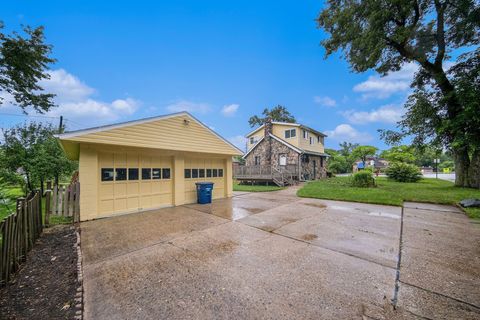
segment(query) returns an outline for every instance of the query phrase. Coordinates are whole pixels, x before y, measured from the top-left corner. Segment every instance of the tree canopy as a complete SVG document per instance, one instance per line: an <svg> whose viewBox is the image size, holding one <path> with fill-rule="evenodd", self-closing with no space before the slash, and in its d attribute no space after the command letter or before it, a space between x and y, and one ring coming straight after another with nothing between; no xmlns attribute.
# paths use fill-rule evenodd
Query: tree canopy
<svg viewBox="0 0 480 320"><path fill-rule="evenodd" d="M441 0L362 0L358 1L328 0L328 6L319 14L318 23L330 36L322 41L327 56L338 50L342 51L344 57L355 72L362 72L372 68L382 74L400 70L403 64L414 61L421 66L412 85L417 89L407 103L407 113L400 125L406 133L415 135L417 142L433 139L452 149L454 155L456 170L456 184L460 186L471 186L480 187L480 147L470 144L471 138L476 141L480 140L477 117L470 118L472 112L478 111L478 106L473 102L479 100L478 91L471 85L464 90L462 86L469 77L458 74L452 79L445 67L445 62L453 51L464 52L465 63L459 63L457 69L461 69L464 75L478 76L478 70L475 66L475 57L479 56L477 48L480 43L480 8L477 0L459 0L455 1ZM391 137L400 138L404 135L389 131ZM420 122L428 124L423 131L419 126Z"/></svg>
<svg viewBox="0 0 480 320"><path fill-rule="evenodd" d="M250 117L249 122L250 127L254 127L258 125L263 125L269 117L272 121L282 122L293 123L297 122L295 118L284 106L278 105L270 110L267 108L264 109L261 116L253 115L255 116Z"/></svg>
<svg viewBox="0 0 480 320"><path fill-rule="evenodd" d="M54 106L53 97L55 95L43 92L43 88L39 84L41 80L49 79L48 69L48 65L56 61L49 56L53 47L45 43L44 27L32 28L27 26L23 28L23 34L14 32L10 35L3 33L3 24L0 20L0 95L3 91L13 98L8 102L18 106L25 112L28 107L32 107L36 111L40 113L46 112ZM0 98L0 106L4 101L4 94Z"/></svg>
<svg viewBox="0 0 480 320"><path fill-rule="evenodd" d="M16 126L10 129L4 130L4 142L0 147L0 163L2 167L0 178L13 184L20 184L25 186L25 191L43 187L43 182L49 179L55 179L59 176L64 175L70 175L77 167L76 163L67 159L57 140L53 135L57 131L52 126L40 123L31 122Z"/></svg>
<svg viewBox="0 0 480 320"><path fill-rule="evenodd" d="M375 156L375 155L378 150L376 147L367 145L365 146L359 146L352 150L352 157L356 158L361 160L365 168L367 157L371 156Z"/></svg>

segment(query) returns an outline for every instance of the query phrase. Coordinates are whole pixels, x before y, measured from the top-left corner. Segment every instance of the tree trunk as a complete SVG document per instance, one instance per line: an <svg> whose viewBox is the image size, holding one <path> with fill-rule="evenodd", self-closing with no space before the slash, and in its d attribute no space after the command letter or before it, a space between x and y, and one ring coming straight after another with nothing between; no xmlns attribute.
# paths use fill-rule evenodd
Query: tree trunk
<svg viewBox="0 0 480 320"><path fill-rule="evenodd" d="M455 165L455 185L461 187L468 187L469 185L468 174L470 163L467 147L458 147L453 149L453 154Z"/></svg>
<svg viewBox="0 0 480 320"><path fill-rule="evenodd" d="M469 186L473 188L479 188L480 190L480 148L476 148L473 152L468 172Z"/></svg>

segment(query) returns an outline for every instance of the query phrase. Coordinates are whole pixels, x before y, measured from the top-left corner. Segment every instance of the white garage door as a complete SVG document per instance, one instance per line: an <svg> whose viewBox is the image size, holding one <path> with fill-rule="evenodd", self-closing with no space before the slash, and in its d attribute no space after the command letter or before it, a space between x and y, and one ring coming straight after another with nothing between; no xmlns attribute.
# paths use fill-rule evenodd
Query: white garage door
<svg viewBox="0 0 480 320"><path fill-rule="evenodd" d="M129 212L172 205L173 201L172 167L172 158L159 155L150 155L135 153L107 153L101 152L99 155L99 166L100 176L98 189L99 195L99 213L104 216L114 213Z"/></svg>

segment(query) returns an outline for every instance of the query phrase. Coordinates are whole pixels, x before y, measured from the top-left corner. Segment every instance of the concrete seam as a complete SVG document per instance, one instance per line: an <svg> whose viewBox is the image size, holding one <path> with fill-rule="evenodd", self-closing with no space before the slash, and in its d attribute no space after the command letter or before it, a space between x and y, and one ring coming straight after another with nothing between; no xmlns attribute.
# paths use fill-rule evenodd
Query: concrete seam
<svg viewBox="0 0 480 320"><path fill-rule="evenodd" d="M84 299L83 276L83 260L81 248L81 238L80 234L81 230L79 225L75 226L76 242L74 245L77 255L77 278L78 286L76 291L75 302L75 308L76 310L74 319L78 320L83 319L84 311Z"/></svg>
<svg viewBox="0 0 480 320"><path fill-rule="evenodd" d="M400 280L399 282L406 285L413 287L426 292L440 296L445 298L450 299L463 304L467 305L476 309L480 310L480 306L464 301L460 299L443 294L432 290L428 289Z"/></svg>
<svg viewBox="0 0 480 320"><path fill-rule="evenodd" d="M401 261L403 242L403 235L404 213L404 208L402 204L401 211L400 231L399 240L399 247L397 263L396 270L396 275L395 279L394 292L392 300L392 304L394 309L396 309L398 301L399 286L400 278L400 273Z"/></svg>

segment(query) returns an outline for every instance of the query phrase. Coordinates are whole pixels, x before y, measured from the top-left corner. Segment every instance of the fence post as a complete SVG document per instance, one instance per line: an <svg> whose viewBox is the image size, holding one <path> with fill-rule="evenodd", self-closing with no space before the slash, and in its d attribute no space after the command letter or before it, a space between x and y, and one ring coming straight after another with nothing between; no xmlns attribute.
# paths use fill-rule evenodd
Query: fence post
<svg viewBox="0 0 480 320"><path fill-rule="evenodd" d="M52 191L49 189L48 188L45 192L45 227L49 227L49 221L51 213L51 195ZM48 181L47 183L47 188L48 186Z"/></svg>

